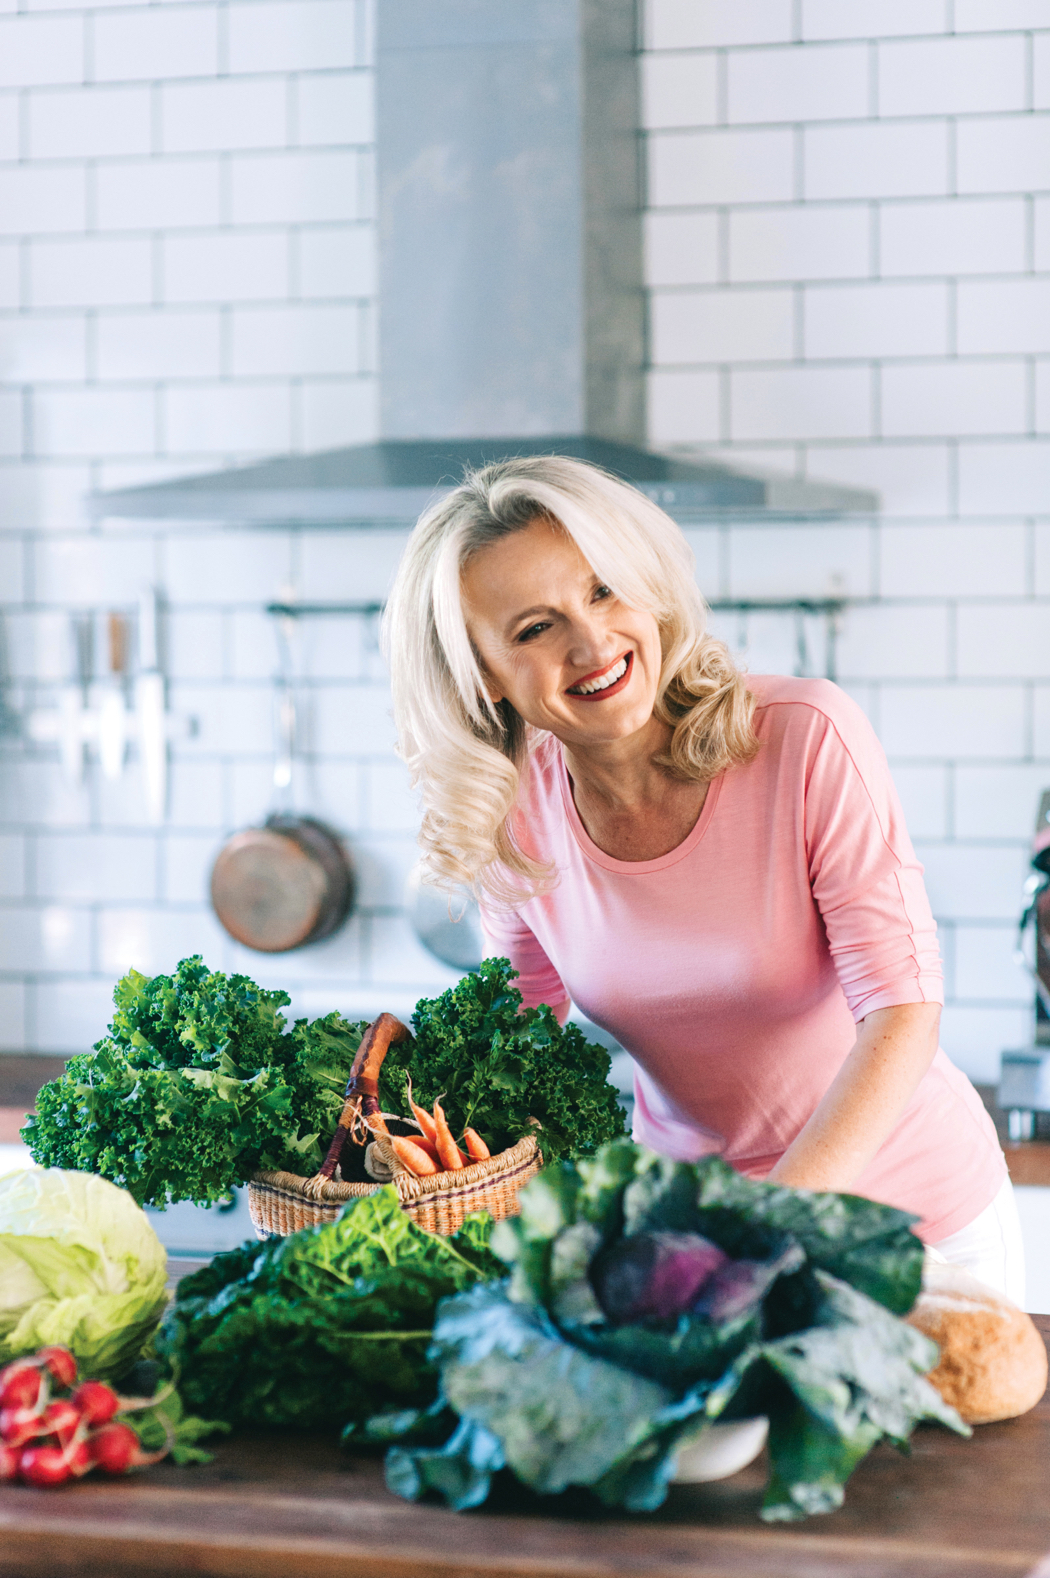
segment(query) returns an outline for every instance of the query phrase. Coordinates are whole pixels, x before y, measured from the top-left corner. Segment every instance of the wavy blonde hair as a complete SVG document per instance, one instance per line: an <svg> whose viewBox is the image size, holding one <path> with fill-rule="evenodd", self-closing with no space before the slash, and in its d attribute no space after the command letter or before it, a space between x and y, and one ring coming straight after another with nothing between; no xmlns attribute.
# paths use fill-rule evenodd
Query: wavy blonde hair
<svg viewBox="0 0 1050 1578"><path fill-rule="evenodd" d="M730 765L749 761L758 749L752 726L754 702L724 643L706 633L706 607L696 584L692 554L678 525L645 495L594 465L570 458L551 456L505 460L468 474L462 484L420 516L400 565L384 618L384 642L390 665L399 748L422 798L421 844L425 874L442 886L467 885L508 903L551 887L556 876L523 849L514 816L522 772L531 749L544 735L529 728L507 700L491 703L464 616L460 580L467 562L484 548L544 517L569 534L592 569L627 605L652 612L659 625L663 659L654 712L674 729L667 755L656 759L679 778L709 781Z"/></svg>

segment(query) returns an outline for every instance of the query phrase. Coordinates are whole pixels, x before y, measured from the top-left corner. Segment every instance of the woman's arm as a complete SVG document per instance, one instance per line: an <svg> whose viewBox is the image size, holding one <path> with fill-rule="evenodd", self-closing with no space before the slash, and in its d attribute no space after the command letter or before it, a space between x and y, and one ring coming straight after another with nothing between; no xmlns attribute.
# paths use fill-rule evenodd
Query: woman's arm
<svg viewBox="0 0 1050 1578"><path fill-rule="evenodd" d="M938 1047L940 1005L922 1002L874 1010L860 1022L854 1046L822 1100L769 1175L769 1181L812 1190L847 1191L891 1133L931 1063Z"/></svg>

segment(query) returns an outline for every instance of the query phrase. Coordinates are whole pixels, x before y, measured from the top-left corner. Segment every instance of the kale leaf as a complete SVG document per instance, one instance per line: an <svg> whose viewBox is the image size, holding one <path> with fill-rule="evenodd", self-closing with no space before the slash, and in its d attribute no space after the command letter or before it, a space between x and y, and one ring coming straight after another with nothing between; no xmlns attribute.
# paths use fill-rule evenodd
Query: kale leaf
<svg viewBox="0 0 1050 1578"><path fill-rule="evenodd" d="M522 995L510 982L517 976L506 959L490 959L434 1000L421 999L412 1015L413 1040L389 1049L380 1076L380 1097L384 1110L406 1112L407 1084L410 1079L415 1099L428 1107L440 1097L455 1135L471 1125L496 1153L533 1131L533 1120L540 1125L537 1137L545 1162L588 1153L624 1133L624 1119L615 1088L608 1081L610 1058L605 1049L586 1040L576 1025L560 1026L547 1005L522 1011Z"/></svg>
<svg viewBox="0 0 1050 1578"><path fill-rule="evenodd" d="M286 1168L306 1175L316 1171L339 1116L346 1079L364 1027L347 1023L334 1013L312 1023L300 1020L288 1034L280 1009L291 1001L285 992L264 990L246 977L208 971L198 955L182 961L173 975L148 978L133 969L116 984L111 1032L88 1053L72 1056L60 1078L46 1084L22 1133L37 1164L94 1172L126 1188L140 1204L162 1205L187 1198L203 1204L220 1200L257 1170Z"/></svg>
<svg viewBox="0 0 1050 1578"><path fill-rule="evenodd" d="M410 1499L433 1490L458 1508L484 1501L493 1473L504 1466L540 1493L587 1485L605 1503L640 1511L662 1504L680 1451L715 1420L768 1416L771 1472L762 1516L768 1520L794 1519L840 1506L848 1475L880 1438L902 1447L916 1424L929 1419L965 1435L969 1430L924 1377L937 1360L937 1346L899 1319L919 1292L923 1252L906 1213L856 1197L798 1191L747 1180L716 1158L679 1164L621 1140L588 1157L549 1168L520 1192L521 1215L497 1224L491 1245L512 1271L508 1281L470 1290L441 1304L431 1352L441 1366L441 1395L427 1418L443 1421L445 1443L418 1436L417 1422L405 1417L405 1436L387 1454L388 1485ZM725 1252L750 1289L748 1301L727 1301L725 1319L702 1297L681 1313L615 1324L595 1297L611 1248L652 1233L699 1234ZM375 1440L398 1435L389 1419Z"/></svg>
<svg viewBox="0 0 1050 1578"><path fill-rule="evenodd" d="M186 1405L235 1425L334 1430L386 1408L419 1409L434 1401L437 1369L427 1356L437 1302L504 1270L488 1249L489 1218L470 1217L453 1239L420 1230L400 1207L395 1188L389 1187L351 1202L335 1222L217 1256L205 1269L183 1278L156 1339L157 1352L177 1367L180 1393Z"/></svg>

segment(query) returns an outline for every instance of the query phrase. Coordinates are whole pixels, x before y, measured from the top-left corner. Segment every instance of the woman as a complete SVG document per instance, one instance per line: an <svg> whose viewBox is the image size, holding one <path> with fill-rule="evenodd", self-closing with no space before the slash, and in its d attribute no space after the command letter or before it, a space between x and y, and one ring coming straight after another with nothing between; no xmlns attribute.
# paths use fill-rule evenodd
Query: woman
<svg viewBox="0 0 1050 1578"><path fill-rule="evenodd" d="M706 634L688 546L676 524L638 491L579 461L554 457L505 461L475 473L420 519L400 568L386 620L400 746L423 797L422 847L431 875L478 891L490 952L510 957L527 1005L548 1001L563 1020L572 1001L619 1040L636 1062L634 1138L665 1155L691 1160L714 1151L745 1174L807 1189L853 1191L915 1212L925 1242L1023 1303L1023 1257L1013 1197L994 1129L972 1086L938 1048L941 974L932 917L884 757L864 714L829 681L740 675L723 644Z"/></svg>

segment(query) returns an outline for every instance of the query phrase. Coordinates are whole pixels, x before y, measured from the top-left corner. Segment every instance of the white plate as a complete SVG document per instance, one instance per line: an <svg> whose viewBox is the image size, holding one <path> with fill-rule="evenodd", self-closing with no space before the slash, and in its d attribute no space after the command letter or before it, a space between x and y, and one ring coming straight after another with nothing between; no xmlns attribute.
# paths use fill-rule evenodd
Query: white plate
<svg viewBox="0 0 1050 1578"><path fill-rule="evenodd" d="M699 1436L681 1448L674 1477L674 1483L703 1483L727 1478L743 1469L759 1455L767 1439L769 1423L768 1418L763 1416L748 1419L707 1425Z"/></svg>

